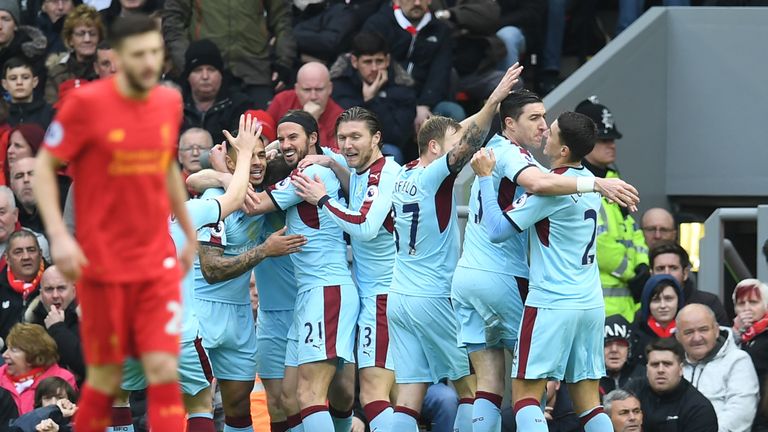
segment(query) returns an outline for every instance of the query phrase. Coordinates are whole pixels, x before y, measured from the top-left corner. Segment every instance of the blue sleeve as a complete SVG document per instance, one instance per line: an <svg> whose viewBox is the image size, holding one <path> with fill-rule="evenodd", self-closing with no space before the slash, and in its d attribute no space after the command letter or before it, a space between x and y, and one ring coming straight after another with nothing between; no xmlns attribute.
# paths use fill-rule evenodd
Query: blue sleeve
<svg viewBox="0 0 768 432"><path fill-rule="evenodd" d="M351 171L351 169L348 165L344 156L338 153L327 147L323 147L322 149L325 156L329 157L334 160L342 166L346 168Z"/></svg>
<svg viewBox="0 0 768 432"><path fill-rule="evenodd" d="M563 206L568 205L568 200L572 199L570 195L564 196L549 196L531 195L527 193L520 196L510 207L504 214L509 221L517 230L522 231L560 210Z"/></svg>
<svg viewBox="0 0 768 432"><path fill-rule="evenodd" d="M269 187L266 191L269 196L272 200L277 208L284 211L303 201L295 192L295 188L290 177L296 173L295 170L287 177L274 185Z"/></svg>
<svg viewBox="0 0 768 432"><path fill-rule="evenodd" d="M480 192L482 199L483 212L482 219L482 223L488 234L490 239L494 243L500 243L510 238L516 231L510 223L505 218L498 204L495 191L493 185L493 180L490 175L485 177L478 177L480 186Z"/></svg>
<svg viewBox="0 0 768 432"><path fill-rule="evenodd" d="M435 160L425 167L421 177L421 186L426 189L435 192L443 185L443 183L448 177L452 175L448 162L448 154L446 154ZM454 181L456 176L454 174Z"/></svg>
<svg viewBox="0 0 768 432"><path fill-rule="evenodd" d="M217 199L195 199L186 201L185 205L192 222L193 227L198 230L208 225L217 224L221 217L221 205Z"/></svg>

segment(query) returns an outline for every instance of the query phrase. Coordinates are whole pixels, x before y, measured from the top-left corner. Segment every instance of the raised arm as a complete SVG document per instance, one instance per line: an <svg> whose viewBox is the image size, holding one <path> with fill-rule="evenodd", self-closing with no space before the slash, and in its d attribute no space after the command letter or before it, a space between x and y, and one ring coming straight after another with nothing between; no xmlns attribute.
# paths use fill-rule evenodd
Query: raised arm
<svg viewBox="0 0 768 432"><path fill-rule="evenodd" d="M253 153L260 138L261 128L260 124L249 115L246 117L242 114L240 118L238 134L237 138L232 137L228 131L224 130L223 132L227 140L237 151L237 157L235 170L224 195L215 198L221 203L221 219L223 219L238 209L242 207L249 184L250 163Z"/></svg>

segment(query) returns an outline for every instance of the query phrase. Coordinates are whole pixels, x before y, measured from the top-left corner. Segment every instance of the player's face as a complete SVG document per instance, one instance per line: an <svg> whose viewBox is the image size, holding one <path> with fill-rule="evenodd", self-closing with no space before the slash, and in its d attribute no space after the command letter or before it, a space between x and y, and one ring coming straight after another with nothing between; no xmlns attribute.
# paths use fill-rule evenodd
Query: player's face
<svg viewBox="0 0 768 432"><path fill-rule="evenodd" d="M364 170L373 162L381 156L379 145L381 134L378 132L372 136L365 122L361 121L349 121L340 123L337 132L337 141L339 149L349 166L358 170Z"/></svg>
<svg viewBox="0 0 768 432"><path fill-rule="evenodd" d="M277 126L277 136L282 154L287 165L294 169L300 161L307 155L309 150L310 140L302 126L298 124L286 122Z"/></svg>
<svg viewBox="0 0 768 432"><path fill-rule="evenodd" d="M541 146L544 135L548 128L545 117L546 113L543 103L532 103L524 106L523 111L517 120L512 120L512 124L508 125L512 133L518 144L528 147L537 148Z"/></svg>
<svg viewBox="0 0 768 432"><path fill-rule="evenodd" d="M611 405L611 420L615 432L640 432L643 418L641 407L639 400L634 397L621 401L613 401Z"/></svg>
<svg viewBox="0 0 768 432"><path fill-rule="evenodd" d="M11 178L11 188L21 204L27 207L31 207L35 205L35 200L32 188L32 183L34 175L35 159L30 157L16 160L12 165L10 170Z"/></svg>
<svg viewBox="0 0 768 432"><path fill-rule="evenodd" d="M34 77L32 72L28 67L22 66L19 67L8 69L3 80L3 86L10 94L14 101L31 101L33 91L38 83L38 78Z"/></svg>
<svg viewBox="0 0 768 432"><path fill-rule="evenodd" d="M546 143L544 147L543 152L549 159L553 166L559 164L564 157L564 147L561 140L558 121L556 120L545 133Z"/></svg>
<svg viewBox="0 0 768 432"><path fill-rule="evenodd" d="M14 239L8 247L8 264L11 270L17 278L29 282L33 280L39 271L41 260L41 253L34 237L26 236Z"/></svg>
<svg viewBox="0 0 768 432"><path fill-rule="evenodd" d="M164 48L162 36L157 30L125 38L115 50L117 55L118 65L118 70L126 76L128 83L135 92L146 92L152 89L158 82L164 61Z"/></svg>
<svg viewBox="0 0 768 432"><path fill-rule="evenodd" d="M9 138L9 143L7 153L7 163L12 164L18 160L29 157L33 157L33 151L31 147L20 131L14 131Z"/></svg>
<svg viewBox="0 0 768 432"><path fill-rule="evenodd" d="M26 352L10 345L2 357L6 364L8 373L13 376L18 376L27 373L32 369L32 365L27 360Z"/></svg>
<svg viewBox="0 0 768 432"><path fill-rule="evenodd" d="M750 312L754 321L761 319L768 312L764 302L754 293L750 293L737 299L734 305L734 310L737 315L747 312Z"/></svg>
<svg viewBox="0 0 768 432"><path fill-rule="evenodd" d="M615 141L612 139L608 140L604 139L598 139L592 151L588 156L590 162L600 166L606 166L615 162L616 158L616 150Z"/></svg>
<svg viewBox="0 0 768 432"><path fill-rule="evenodd" d="M0 193L0 243L5 243L10 235L14 232L18 214L18 208L11 208L9 200L5 193Z"/></svg>
<svg viewBox="0 0 768 432"><path fill-rule="evenodd" d="M211 100L215 98L219 92L222 82L222 75L220 71L214 67L209 65L201 65L192 70L188 79L192 92L197 99L206 100Z"/></svg>
<svg viewBox="0 0 768 432"><path fill-rule="evenodd" d="M654 275L661 274L668 274L674 277L682 287L689 275L689 271L687 268L683 268L680 262L680 258L677 254L671 253L657 255L653 262L652 272Z"/></svg>
<svg viewBox="0 0 768 432"><path fill-rule="evenodd" d="M97 29L94 25L79 25L74 28L71 38L68 43L74 50L78 58L83 59L93 56L96 52L96 48L99 42L99 33Z"/></svg>
<svg viewBox="0 0 768 432"><path fill-rule="evenodd" d="M674 319L678 309L678 297L674 287L668 286L655 296L651 298L649 306L651 315L660 323L665 325Z"/></svg>
<svg viewBox="0 0 768 432"><path fill-rule="evenodd" d="M116 67L115 53L113 49L105 49L107 50L97 49L97 56L94 65L95 70L99 78L106 78L115 74L117 70Z"/></svg>
<svg viewBox="0 0 768 432"><path fill-rule="evenodd" d="M681 380L683 372L682 365L672 351L652 351L648 354L647 367L647 378L652 389L657 393L666 393L676 388Z"/></svg>
<svg viewBox="0 0 768 432"><path fill-rule="evenodd" d="M408 19L412 21L416 21L421 20L428 10L432 0L396 0L396 4L402 8L404 14Z"/></svg>
<svg viewBox="0 0 768 432"><path fill-rule="evenodd" d="M629 349L627 341L622 339L623 340L612 340L604 344L604 353L606 369L610 372L616 372L621 370L627 362Z"/></svg>
<svg viewBox="0 0 768 432"><path fill-rule="evenodd" d="M251 165L249 178L249 182L254 186L261 185L266 174L267 161L265 147L262 140L258 140L251 158Z"/></svg>
<svg viewBox="0 0 768 432"><path fill-rule="evenodd" d="M17 26L16 25L11 14L4 10L0 12L0 46L6 46L13 40Z"/></svg>
<svg viewBox="0 0 768 432"><path fill-rule="evenodd" d="M41 282L41 300L46 310L50 310L53 305L60 309L64 310L71 304L75 297L75 286L70 282L58 271L54 269L46 272Z"/></svg>
<svg viewBox="0 0 768 432"><path fill-rule="evenodd" d="M358 57L352 56L351 59L353 67L357 70L362 80L369 85L375 81L380 71L385 70L389 67L390 61L390 56L382 52L371 55L362 55Z"/></svg>
<svg viewBox="0 0 768 432"><path fill-rule="evenodd" d="M47 14L52 23L56 23L60 19L69 13L73 8L73 4L72 0L44 0L42 7L42 11Z"/></svg>
<svg viewBox="0 0 768 432"><path fill-rule="evenodd" d="M683 346L688 357L695 361L699 361L708 355L714 349L719 332L719 328L716 322L706 313L697 313L697 311L690 311L682 316L681 314L677 327L676 337Z"/></svg>

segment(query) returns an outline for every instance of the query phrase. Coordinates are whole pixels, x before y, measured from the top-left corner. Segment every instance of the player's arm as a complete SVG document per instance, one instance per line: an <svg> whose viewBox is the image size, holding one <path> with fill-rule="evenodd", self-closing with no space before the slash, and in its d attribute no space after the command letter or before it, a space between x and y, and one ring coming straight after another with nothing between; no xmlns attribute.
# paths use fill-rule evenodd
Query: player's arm
<svg viewBox="0 0 768 432"><path fill-rule="evenodd" d="M36 158L35 175L33 181L33 190L39 212L45 227L47 235L51 243L51 256L53 261L61 271L64 276L73 281L77 280L80 276L82 267L87 265L87 259L72 235L68 232L59 206L60 198L56 170L61 166L61 162L44 147L38 154Z"/></svg>
<svg viewBox="0 0 768 432"><path fill-rule="evenodd" d="M513 86L518 82L518 78L524 68L516 63L516 64L509 68L497 86L484 104L480 111L461 122L462 129L463 133L459 143L448 154L448 164L450 172L455 174L461 171L466 164L471 159L473 154L481 147L489 131L491 121L495 113L499 103L509 94Z"/></svg>
<svg viewBox="0 0 768 432"><path fill-rule="evenodd" d="M308 155L298 163L298 169L301 170L313 165L320 165L331 169L339 181L344 194L348 196L349 192L350 170L343 156L330 150L332 149L323 148L323 155Z"/></svg>
<svg viewBox="0 0 768 432"><path fill-rule="evenodd" d="M222 220L242 206L249 186L250 163L253 153L260 138L261 128L260 124L249 115L248 116L240 115L239 128L237 138L233 137L227 130L222 130L225 136L230 145L234 147L237 153L235 170L226 188L226 193L216 198L219 202L221 206L221 218Z"/></svg>
<svg viewBox="0 0 768 432"><path fill-rule="evenodd" d="M301 251L301 247L306 243L306 237L299 235L285 235L286 227L284 227L268 237L265 242L237 256L224 256L224 248L218 245L206 244L201 244L199 255L202 274L208 283L216 283L232 279L252 269L266 258L286 255Z"/></svg>
<svg viewBox="0 0 768 432"><path fill-rule="evenodd" d="M496 198L496 192L493 186L492 174L495 164L495 158L492 149L480 149L473 157L471 161L471 166L478 177L480 188L480 193L482 200L482 215L481 222L488 234L491 242L496 243L502 242L508 239L513 235L518 232L510 222L505 218Z"/></svg>

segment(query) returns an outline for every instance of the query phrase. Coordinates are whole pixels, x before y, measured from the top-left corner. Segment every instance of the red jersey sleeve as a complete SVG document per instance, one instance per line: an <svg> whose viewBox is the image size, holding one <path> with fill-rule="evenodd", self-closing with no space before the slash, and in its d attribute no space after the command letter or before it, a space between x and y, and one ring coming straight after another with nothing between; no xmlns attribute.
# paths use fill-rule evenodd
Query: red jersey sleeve
<svg viewBox="0 0 768 432"><path fill-rule="evenodd" d="M54 155L57 158L64 161L70 161L78 155L87 140L87 133L88 129L87 124L88 115L85 111L87 104L82 103L76 92L69 95L63 102L53 121L48 128L44 141L44 148Z"/></svg>

